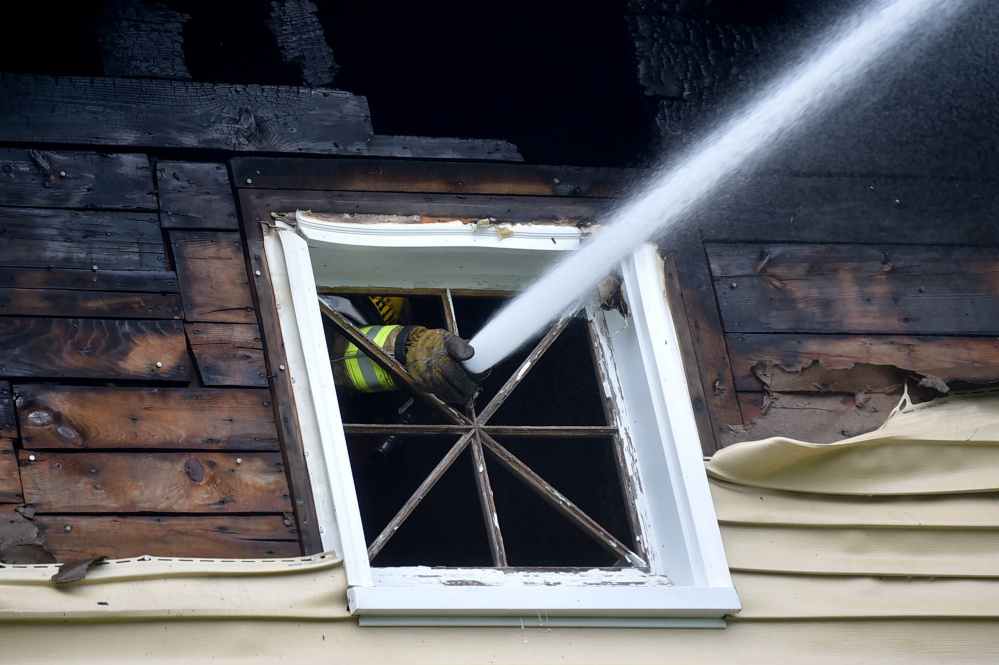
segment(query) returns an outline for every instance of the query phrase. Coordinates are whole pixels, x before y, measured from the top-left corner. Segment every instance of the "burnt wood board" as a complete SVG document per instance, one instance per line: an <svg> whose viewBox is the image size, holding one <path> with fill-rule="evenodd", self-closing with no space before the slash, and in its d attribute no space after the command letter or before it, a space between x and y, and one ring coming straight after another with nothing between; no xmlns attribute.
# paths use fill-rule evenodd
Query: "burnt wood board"
<svg viewBox="0 0 999 665"><path fill-rule="evenodd" d="M10 384L5 381L0 381L0 438L7 439L15 439L19 438L13 394Z"/></svg>
<svg viewBox="0 0 999 665"><path fill-rule="evenodd" d="M0 267L0 288L99 291L137 293L179 293L176 274L169 271L92 270L52 269L33 269Z"/></svg>
<svg viewBox="0 0 999 665"><path fill-rule="evenodd" d="M184 307L186 320L204 322L256 323L256 314L250 289L242 242L238 232L217 232L171 231L170 236Z"/></svg>
<svg viewBox="0 0 999 665"><path fill-rule="evenodd" d="M249 450L276 451L279 447L269 391L248 389L87 387L29 385L19 384L13 387L19 397L18 409L24 446L39 449L113 449L124 448Z"/></svg>
<svg viewBox="0 0 999 665"><path fill-rule="evenodd" d="M404 215L420 215L432 221L437 218L475 220L492 217L499 221L551 223L560 222L574 223L601 220L613 204L613 200L589 198L530 197L526 196L431 194L295 190L244 190L248 193L240 198L243 216L254 221L270 221L270 212L293 212L297 210L310 210L317 213Z"/></svg>
<svg viewBox="0 0 999 665"><path fill-rule="evenodd" d="M946 334L959 335L999 333L999 250L962 247L929 247L921 246L708 244L707 250L726 332L762 333L779 332L814 333Z"/></svg>
<svg viewBox="0 0 999 665"><path fill-rule="evenodd" d="M263 250L263 233L260 225L246 216L248 208L245 198L248 192L244 189L240 194L240 208L246 236L254 289L254 297L260 312L266 362L271 370L271 389L274 396L274 411L281 443L281 449L288 472L288 479L294 503L294 512L299 529L303 554L313 554L324 550L308 469L296 411L294 392L288 372L272 371L278 366L287 363L266 256Z"/></svg>
<svg viewBox="0 0 999 665"><path fill-rule="evenodd" d="M163 319L183 316L180 294L134 293L111 291L54 290L10 288L0 288L0 316L43 316L129 318Z"/></svg>
<svg viewBox="0 0 999 665"><path fill-rule="evenodd" d="M993 337L927 337L856 335L737 334L726 336L737 389L743 391L763 390L763 385L753 372L753 366L760 361L769 362L791 373L799 373L816 363L828 371L849 371L859 364L896 368L935 376L944 381L961 380L969 382L984 382L999 381L999 342Z"/></svg>
<svg viewBox="0 0 999 665"><path fill-rule="evenodd" d="M17 459L13 441L7 438L0 438L0 504L23 503L23 496Z"/></svg>
<svg viewBox="0 0 999 665"><path fill-rule="evenodd" d="M194 355L202 381L207 386L253 386L264 387L268 386L262 339L259 327L254 324L191 323L185 326L189 344Z"/></svg>
<svg viewBox="0 0 999 665"><path fill-rule="evenodd" d="M366 142L372 133L366 98L336 90L273 86L201 83L135 78L46 77L4 73L0 77L0 141L13 142L136 147L193 148L235 151L347 154L365 150Z"/></svg>
<svg viewBox="0 0 999 665"><path fill-rule="evenodd" d="M62 561L97 556L106 556L111 559L143 556L183 558L287 558L301 556L296 527L286 524L287 518L281 515L230 516L141 516L133 515L117 516L35 515L34 522L44 536L46 548Z"/></svg>
<svg viewBox="0 0 999 665"><path fill-rule="evenodd" d="M148 213L10 208L0 208L0 264L7 268L18 267L165 271L165 249L157 215Z"/></svg>
<svg viewBox="0 0 999 665"><path fill-rule="evenodd" d="M176 320L117 320L95 319L0 318L0 338L5 342L0 347L0 378L69 379L141 380L178 382L190 380L190 369L182 321Z"/></svg>
<svg viewBox="0 0 999 665"><path fill-rule="evenodd" d="M87 208L129 210L156 210L156 197L148 158L141 154L103 154L92 152L81 152L10 149L0 149L0 206L13 206L57 208Z"/></svg>
<svg viewBox="0 0 999 665"><path fill-rule="evenodd" d="M285 513L292 509L280 453L138 453L100 453L61 451L49 452L22 450L19 454L22 484L27 502L32 503L40 513L124 513L145 512L178 513Z"/></svg>
<svg viewBox="0 0 999 665"><path fill-rule="evenodd" d="M308 158L245 156L230 160L234 183L240 188L407 192L433 194L482 194L608 198L622 195L631 183L642 175L636 170L555 166L541 166L499 163L467 163L374 159L337 160Z"/></svg>
<svg viewBox="0 0 999 665"><path fill-rule="evenodd" d="M156 168L158 186L161 224L165 228L183 228L231 230L238 229L238 221L227 169L223 163L159 162Z"/></svg>

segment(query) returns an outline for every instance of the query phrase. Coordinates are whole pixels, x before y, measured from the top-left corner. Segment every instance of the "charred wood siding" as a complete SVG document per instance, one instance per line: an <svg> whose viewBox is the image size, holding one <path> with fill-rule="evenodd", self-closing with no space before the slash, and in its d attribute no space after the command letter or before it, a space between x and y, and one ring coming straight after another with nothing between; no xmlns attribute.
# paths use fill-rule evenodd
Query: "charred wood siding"
<svg viewBox="0 0 999 665"><path fill-rule="evenodd" d="M22 515L32 516L44 546L62 560L101 555L119 557L146 554L209 557L293 557L302 551L267 375L266 363L228 172L223 164L159 162L158 191L147 155L1 150L0 155L0 427L0 503L17 503ZM0 548L0 559L13 560L22 555Z"/></svg>

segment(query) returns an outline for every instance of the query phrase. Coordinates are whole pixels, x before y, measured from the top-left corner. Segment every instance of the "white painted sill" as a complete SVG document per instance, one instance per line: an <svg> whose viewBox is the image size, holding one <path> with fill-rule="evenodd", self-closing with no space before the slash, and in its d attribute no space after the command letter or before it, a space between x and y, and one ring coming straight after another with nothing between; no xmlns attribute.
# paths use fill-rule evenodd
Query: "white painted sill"
<svg viewBox="0 0 999 665"><path fill-rule="evenodd" d="M514 237L502 239L493 228L479 229L457 222L437 224L352 224L299 212L295 226L279 221L265 227L265 252L273 285L324 548L343 554L347 576L349 607L364 625L518 625L523 621L582 626L623 625L722 627L726 615L739 611L740 604L730 576L704 468L676 335L665 294L662 264L654 245L645 245L621 266L625 292L633 313L628 320L590 304L586 309L602 334L602 352L613 369L605 389L613 391L621 414L629 471L638 478L637 504L649 570L532 573L491 569L372 568L369 564L317 299L316 285L409 288L441 287L508 290L519 288L551 260L552 253L570 250L579 244L579 231L573 227L534 224L515 227Z"/></svg>

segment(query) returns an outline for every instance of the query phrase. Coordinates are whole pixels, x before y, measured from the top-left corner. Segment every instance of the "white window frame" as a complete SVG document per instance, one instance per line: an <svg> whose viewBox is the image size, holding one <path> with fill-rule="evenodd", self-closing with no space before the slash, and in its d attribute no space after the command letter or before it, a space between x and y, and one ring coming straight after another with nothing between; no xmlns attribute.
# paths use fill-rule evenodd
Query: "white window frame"
<svg viewBox="0 0 999 665"><path fill-rule="evenodd" d="M512 235L457 222L419 224L357 223L344 216L317 216L301 211L264 225L264 243L324 549L342 554L347 574L349 607L363 625L530 625L724 627L724 617L742 609L728 568L708 484L676 334L666 296L662 263L655 245L645 244L621 265L623 287L633 315L626 320L615 312L605 314L592 301L586 307L598 330L607 381L604 386L617 402L626 466L636 480L636 505L649 569L590 570L581 572L530 572L511 569L372 568L369 562L317 297L316 285L402 288L441 287L509 290L521 287L529 275L581 242L576 227L538 224L517 225Z"/></svg>

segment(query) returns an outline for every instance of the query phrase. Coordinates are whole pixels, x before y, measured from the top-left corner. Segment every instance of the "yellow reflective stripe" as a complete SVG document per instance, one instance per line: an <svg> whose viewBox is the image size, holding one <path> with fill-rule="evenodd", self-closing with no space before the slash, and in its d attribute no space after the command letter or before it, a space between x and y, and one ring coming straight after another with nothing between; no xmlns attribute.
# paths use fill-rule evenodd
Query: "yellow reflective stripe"
<svg viewBox="0 0 999 665"><path fill-rule="evenodd" d="M357 390L367 393L389 390L395 390L396 386L391 375L365 355L355 343L349 343L344 353L347 372L352 384ZM369 326L361 329L369 339L383 348L388 337L397 326Z"/></svg>

